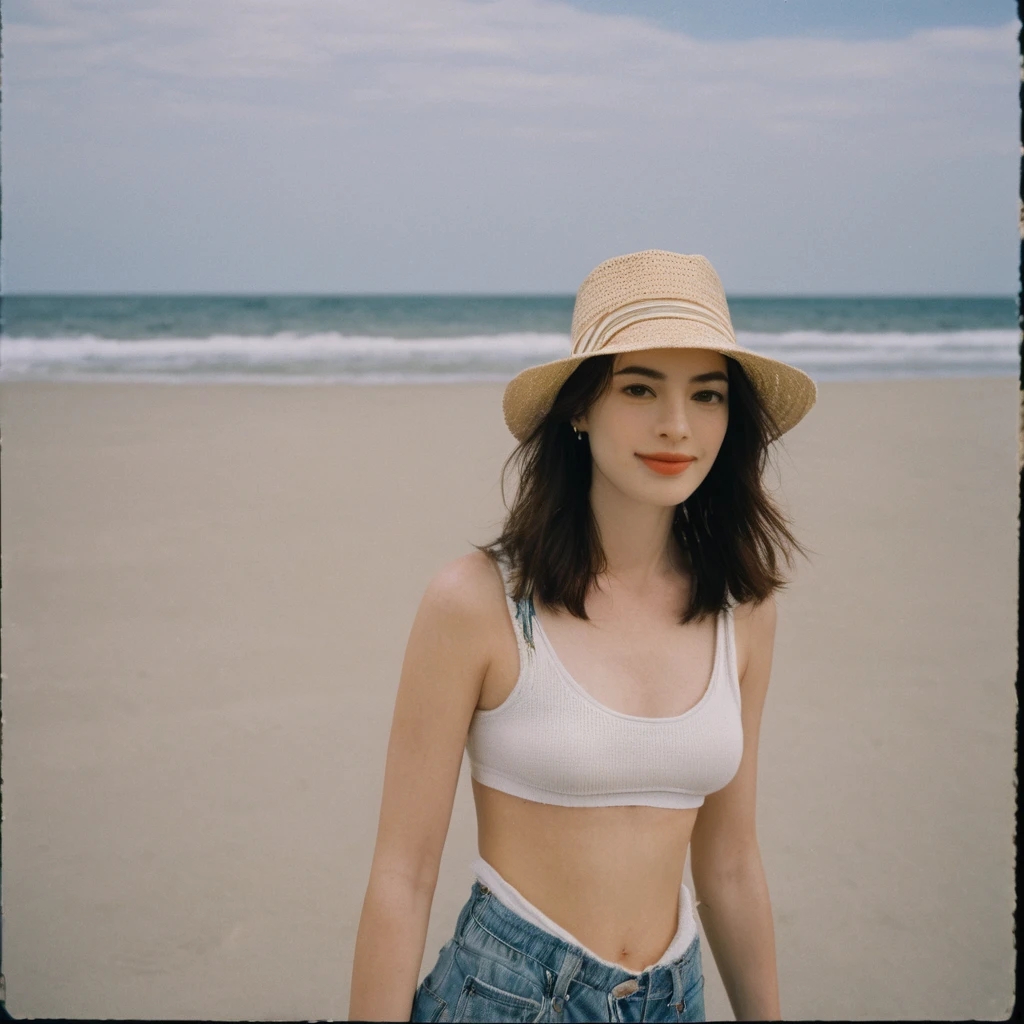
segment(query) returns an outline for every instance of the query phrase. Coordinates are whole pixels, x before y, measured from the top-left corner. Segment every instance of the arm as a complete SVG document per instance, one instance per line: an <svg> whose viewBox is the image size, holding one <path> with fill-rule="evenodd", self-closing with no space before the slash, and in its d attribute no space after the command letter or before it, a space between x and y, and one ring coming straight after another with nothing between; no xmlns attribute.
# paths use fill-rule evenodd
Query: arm
<svg viewBox="0 0 1024 1024"><path fill-rule="evenodd" d="M780 1014L772 909L760 855L755 826L757 755L760 721L770 674L776 623L776 606L772 597L749 610L746 626L749 638L749 655L741 680L744 751L737 775L721 790L708 796L698 813L691 839L692 872L700 919L737 1020L779 1020Z"/></svg>
<svg viewBox="0 0 1024 1024"><path fill-rule="evenodd" d="M493 569L480 563L483 554L474 552L445 566L429 583L412 626L401 673L388 748L376 844L355 944L349 1010L349 1020L409 1021L422 959L433 896L455 796L466 736L489 660L488 633L483 618L488 600L484 572L494 576Z"/></svg>

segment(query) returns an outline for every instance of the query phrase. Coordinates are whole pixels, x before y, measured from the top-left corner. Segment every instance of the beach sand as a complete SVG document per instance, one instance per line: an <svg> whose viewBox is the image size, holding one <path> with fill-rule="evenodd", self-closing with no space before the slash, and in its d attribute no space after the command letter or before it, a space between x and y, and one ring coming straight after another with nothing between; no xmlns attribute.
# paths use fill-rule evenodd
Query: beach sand
<svg viewBox="0 0 1024 1024"><path fill-rule="evenodd" d="M513 443L500 416L501 385L259 387L18 383L1 386L3 539L3 967L13 1016L345 1020L353 945L375 838L388 729L408 631L426 582L442 564L495 537L502 514L498 472ZM1005 378L823 383L815 411L787 436L778 463L782 497L813 560L796 562L792 587L780 596L777 642L760 743L758 830L774 911L783 1016L796 1019L1005 1018L1012 1003L1013 844L1017 573L1017 381ZM468 771L464 763L420 973L429 970L469 890L476 835ZM709 947L703 946L708 1019L732 1017Z"/></svg>

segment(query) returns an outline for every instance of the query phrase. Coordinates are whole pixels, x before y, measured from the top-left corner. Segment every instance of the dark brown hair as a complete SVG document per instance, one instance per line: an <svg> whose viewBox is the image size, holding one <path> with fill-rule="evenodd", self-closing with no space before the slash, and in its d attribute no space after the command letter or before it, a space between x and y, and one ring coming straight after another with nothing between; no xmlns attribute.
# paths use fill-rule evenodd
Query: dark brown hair
<svg viewBox="0 0 1024 1024"><path fill-rule="evenodd" d="M592 465L588 435L577 441L571 420L584 414L610 384L615 355L598 355L584 360L564 383L546 416L509 456L502 470L501 489L507 512L501 535L488 545L473 545L493 559L504 558L509 562L513 600L536 596L547 606L562 606L580 619L587 619L585 600L592 578L607 567L589 497ZM807 556L787 527L788 520L764 488L762 479L771 439L780 433L741 365L727 355L729 419L725 437L713 465L694 493L676 507L671 530L692 564L694 580L689 606L681 613L680 625L723 610L729 592L737 602L761 601L787 584L777 569L781 557L791 566L793 549ZM505 474L512 463L519 464L517 497L510 508L505 497Z"/></svg>

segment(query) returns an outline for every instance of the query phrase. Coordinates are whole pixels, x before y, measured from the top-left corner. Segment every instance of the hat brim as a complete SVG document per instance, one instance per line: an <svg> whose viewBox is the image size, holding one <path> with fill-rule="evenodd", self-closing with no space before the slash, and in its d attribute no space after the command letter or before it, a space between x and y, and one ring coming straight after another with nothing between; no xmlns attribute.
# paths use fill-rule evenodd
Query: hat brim
<svg viewBox="0 0 1024 1024"><path fill-rule="evenodd" d="M680 331L681 320L656 320L633 324L619 332L600 350L566 357L523 370L508 383L503 394L503 415L509 430L519 442L526 440L547 414L563 384L583 361L594 356L652 349L683 348L711 350L735 359L747 373L763 404L778 426L778 437L793 428L814 406L817 394L815 383L806 373L788 364L746 349L728 340L712 328L690 322Z"/></svg>

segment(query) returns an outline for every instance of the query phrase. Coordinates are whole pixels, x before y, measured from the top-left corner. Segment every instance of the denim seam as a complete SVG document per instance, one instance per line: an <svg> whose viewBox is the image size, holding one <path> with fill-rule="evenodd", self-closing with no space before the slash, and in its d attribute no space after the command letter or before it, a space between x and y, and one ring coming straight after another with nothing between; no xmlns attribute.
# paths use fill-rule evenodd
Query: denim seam
<svg viewBox="0 0 1024 1024"><path fill-rule="evenodd" d="M484 989L489 989L498 994L495 999L502 995L508 1000L507 1005L514 1006L525 1004L535 1008L539 1012L543 1006L543 1002L508 991L475 975L470 974L463 980L463 987L459 1002L461 1004L462 998L470 981ZM486 991L481 994L487 996Z"/></svg>
<svg viewBox="0 0 1024 1024"><path fill-rule="evenodd" d="M443 988L451 971L455 961L455 950L453 947L451 954L448 958L448 963L441 978L437 983L438 989Z"/></svg>
<svg viewBox="0 0 1024 1024"><path fill-rule="evenodd" d="M525 983L533 986L537 986L537 979L532 977L523 975L511 970L507 962L470 949L465 951L473 956L477 956L489 962L503 967ZM542 1000L538 1000L531 997L521 996L513 992L507 992L508 995L533 1003L540 1007ZM478 975L470 973L466 974L466 978L472 977L484 982ZM501 988L495 984L494 988ZM494 983L485 982L489 985Z"/></svg>
<svg viewBox="0 0 1024 1024"><path fill-rule="evenodd" d="M513 946L504 939L492 932L481 920L476 911L475 906L471 915L473 920L486 934L507 949L515 952L536 964L543 969L548 969L546 964L530 954ZM490 898L485 894L483 900ZM496 958L488 956L488 959L494 960ZM478 955L487 956L483 952ZM472 950L470 951L475 953L478 951Z"/></svg>
<svg viewBox="0 0 1024 1024"><path fill-rule="evenodd" d="M529 985L539 985L538 979L529 975L525 975L513 969L508 962L493 956L485 952L467 946L459 940L458 947L471 956L476 956L500 966ZM480 925L487 934L506 947L533 961L543 967L536 959L511 946L496 936L482 925ZM530 997L520 996L516 993L508 993L518 998L523 999L541 1006L542 1000L535 1000Z"/></svg>
<svg viewBox="0 0 1024 1024"><path fill-rule="evenodd" d="M448 1002L430 987L423 983L422 988L440 1004L440 1009L435 1020L438 1020L448 1012Z"/></svg>

